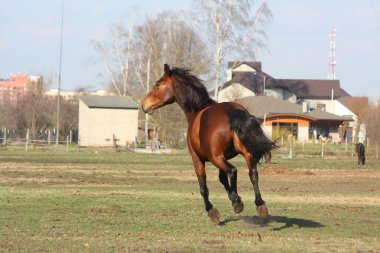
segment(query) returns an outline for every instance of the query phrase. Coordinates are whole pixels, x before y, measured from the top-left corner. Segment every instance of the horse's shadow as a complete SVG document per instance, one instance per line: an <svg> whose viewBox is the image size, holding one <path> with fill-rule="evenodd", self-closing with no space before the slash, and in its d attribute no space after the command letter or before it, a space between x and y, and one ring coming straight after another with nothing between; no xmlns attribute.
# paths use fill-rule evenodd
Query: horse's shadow
<svg viewBox="0 0 380 253"><path fill-rule="evenodd" d="M263 219L256 216L236 216L238 217L228 218L220 222L221 226L225 225L231 222L234 222L242 220L249 224L256 226L262 227L273 227L272 231L278 231L283 229L292 228L315 228L324 227L324 225L316 221L312 220L296 218L292 218L284 216L268 216L267 218ZM280 227L274 227L272 226L276 224L277 223L284 224Z"/></svg>

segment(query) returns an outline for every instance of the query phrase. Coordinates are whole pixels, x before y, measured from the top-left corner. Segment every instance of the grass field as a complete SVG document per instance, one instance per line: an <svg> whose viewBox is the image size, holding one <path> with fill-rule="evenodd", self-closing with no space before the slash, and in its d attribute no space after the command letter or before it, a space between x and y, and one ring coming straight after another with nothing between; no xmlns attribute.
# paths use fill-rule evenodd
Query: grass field
<svg viewBox="0 0 380 253"><path fill-rule="evenodd" d="M259 166L260 186L270 214L267 219L258 219L254 205L252 188L243 159L238 158L232 161L239 168L238 189L245 204L245 210L239 215L234 214L231 204L217 177L217 171L212 165L208 165L208 183L211 201L221 214L221 226L214 225L209 219L205 211L189 155L185 152L173 155L163 155L128 153L115 153L110 150L87 150L75 152L0 150L0 252L380 252L380 160L369 159L365 167L357 167L355 159L332 159L302 158L288 159L273 157L272 164Z"/></svg>

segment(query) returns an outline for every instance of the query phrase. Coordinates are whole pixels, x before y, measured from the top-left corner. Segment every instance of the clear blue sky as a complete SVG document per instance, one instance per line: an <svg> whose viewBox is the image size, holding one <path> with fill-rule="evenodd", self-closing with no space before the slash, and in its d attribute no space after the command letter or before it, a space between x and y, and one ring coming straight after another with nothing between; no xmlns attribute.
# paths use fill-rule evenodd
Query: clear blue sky
<svg viewBox="0 0 380 253"><path fill-rule="evenodd" d="M380 22L376 19L375 8L380 9L380 0L331 0L266 0L274 15L273 23L268 26L267 32L270 52L260 52L257 60L262 61L263 70L274 77L281 78L325 79L328 73L329 33L333 25L337 28L336 72L343 88L353 96L368 96L373 99L380 97ZM106 1L94 0L65 0L62 72L62 89L70 90L80 86L102 89L106 80L98 74L104 72L103 63L91 45L93 39L100 41L106 40L110 25L126 20L125 14L133 6L139 6L142 19L147 15L153 15L166 10L191 9L191 0L127 0L110 0ZM60 26L61 12L61 0L0 0L0 78L7 78L10 73L21 73L46 75L53 75L55 79L51 87L56 89L59 64ZM256 1L257 5L263 1Z"/></svg>

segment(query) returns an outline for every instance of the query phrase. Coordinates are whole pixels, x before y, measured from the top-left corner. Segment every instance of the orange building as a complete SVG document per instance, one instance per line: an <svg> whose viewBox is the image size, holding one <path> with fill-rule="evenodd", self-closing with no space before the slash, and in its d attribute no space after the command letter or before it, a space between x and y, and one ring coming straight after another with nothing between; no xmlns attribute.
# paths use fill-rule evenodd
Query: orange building
<svg viewBox="0 0 380 253"><path fill-rule="evenodd" d="M10 75L8 79L0 79L0 105L4 106L16 104L19 100L23 99L27 94L33 90L33 85L40 81L41 77L39 76L35 76L19 74L17 75Z"/></svg>
<svg viewBox="0 0 380 253"><path fill-rule="evenodd" d="M342 131L339 131L347 120L345 117L333 114L317 109L309 111L305 107L282 100L267 96L251 96L236 100L241 104L245 106L250 113L258 118L261 122L262 127L265 129L266 133L274 139L281 137L286 137L299 142L322 138L329 138L332 142L339 143L343 138Z"/></svg>

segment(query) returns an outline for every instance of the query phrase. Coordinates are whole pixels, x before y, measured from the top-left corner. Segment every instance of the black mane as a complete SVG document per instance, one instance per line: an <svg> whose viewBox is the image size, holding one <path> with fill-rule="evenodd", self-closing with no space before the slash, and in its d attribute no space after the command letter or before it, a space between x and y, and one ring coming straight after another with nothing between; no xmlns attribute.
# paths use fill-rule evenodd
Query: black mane
<svg viewBox="0 0 380 253"><path fill-rule="evenodd" d="M190 70L182 68L173 68L171 72L176 78L176 79L180 84L175 88L179 90L176 91L178 98L178 102L185 110L190 111L199 111L204 108L212 104L217 103L212 99L211 99L206 89L201 80L197 77L191 74ZM181 89L181 87L185 87L185 89Z"/></svg>

